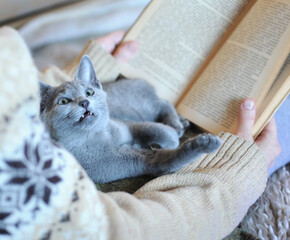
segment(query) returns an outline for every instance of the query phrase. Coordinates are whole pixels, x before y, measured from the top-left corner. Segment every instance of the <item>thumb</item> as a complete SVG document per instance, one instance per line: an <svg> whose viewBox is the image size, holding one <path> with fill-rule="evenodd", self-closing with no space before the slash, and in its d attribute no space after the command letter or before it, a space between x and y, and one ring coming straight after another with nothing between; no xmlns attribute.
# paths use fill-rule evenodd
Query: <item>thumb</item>
<svg viewBox="0 0 290 240"><path fill-rule="evenodd" d="M252 129L254 125L256 113L255 105L253 100L249 98L242 100L242 102L239 110L238 119L238 124L236 132L236 136L237 135L247 140L252 141L253 141Z"/></svg>
<svg viewBox="0 0 290 240"><path fill-rule="evenodd" d="M125 32L123 31L115 31L117 32L113 32L107 35L96 39L95 41L99 43L104 49L111 53L115 48L121 41L125 34Z"/></svg>
<svg viewBox="0 0 290 240"><path fill-rule="evenodd" d="M129 42L122 43L115 51L113 54L113 55L118 63L121 65L126 63L136 52L138 48L138 46L137 42L133 41L129 41Z"/></svg>

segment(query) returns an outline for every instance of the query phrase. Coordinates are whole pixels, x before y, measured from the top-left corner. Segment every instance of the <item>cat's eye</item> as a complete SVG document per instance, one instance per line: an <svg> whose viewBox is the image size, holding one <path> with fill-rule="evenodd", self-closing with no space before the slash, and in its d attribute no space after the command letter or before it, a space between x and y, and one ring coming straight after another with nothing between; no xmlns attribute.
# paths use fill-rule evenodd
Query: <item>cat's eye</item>
<svg viewBox="0 0 290 240"><path fill-rule="evenodd" d="M95 92L91 89L87 89L86 92L86 96L93 96Z"/></svg>
<svg viewBox="0 0 290 240"><path fill-rule="evenodd" d="M58 103L60 105L64 105L70 102L70 100L66 98L63 98L59 100Z"/></svg>

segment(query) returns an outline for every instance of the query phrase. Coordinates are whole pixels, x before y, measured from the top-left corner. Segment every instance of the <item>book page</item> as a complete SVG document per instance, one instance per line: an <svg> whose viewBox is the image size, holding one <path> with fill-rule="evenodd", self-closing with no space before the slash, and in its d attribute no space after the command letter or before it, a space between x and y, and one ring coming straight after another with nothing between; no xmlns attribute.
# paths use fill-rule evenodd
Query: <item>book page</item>
<svg viewBox="0 0 290 240"><path fill-rule="evenodd" d="M185 0L181 1L171 0L154 0L147 8L126 36L124 41L135 40L139 43L139 48L137 53L126 65L121 68L121 73L128 78L139 78L144 79L154 86L159 96L175 104L189 84L198 70L209 56L221 39L249 4L249 2L256 2L249 0Z"/></svg>
<svg viewBox="0 0 290 240"><path fill-rule="evenodd" d="M226 42L196 82L178 107L178 111L185 117L208 131L215 133L222 131L227 131L233 133L236 128L236 119L240 103L244 98L249 97L254 99L258 108L278 73L290 50L290 4L289 0L263 0L256 3Z"/></svg>
<svg viewBox="0 0 290 240"><path fill-rule="evenodd" d="M262 103L257 112L256 122L253 129L253 133L254 137L258 137L257 136L262 130L274 114L278 108L287 97L290 92L290 53L289 53L287 58L274 82Z"/></svg>

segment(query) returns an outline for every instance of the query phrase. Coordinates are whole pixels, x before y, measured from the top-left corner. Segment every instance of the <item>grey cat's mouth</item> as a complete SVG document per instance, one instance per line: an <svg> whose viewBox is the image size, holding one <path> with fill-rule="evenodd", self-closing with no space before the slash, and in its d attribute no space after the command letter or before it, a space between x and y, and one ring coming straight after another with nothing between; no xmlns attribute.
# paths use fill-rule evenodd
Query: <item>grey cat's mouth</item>
<svg viewBox="0 0 290 240"><path fill-rule="evenodd" d="M86 117L90 116L94 116L94 113L90 112L91 111L86 111L81 117L79 121L82 122Z"/></svg>

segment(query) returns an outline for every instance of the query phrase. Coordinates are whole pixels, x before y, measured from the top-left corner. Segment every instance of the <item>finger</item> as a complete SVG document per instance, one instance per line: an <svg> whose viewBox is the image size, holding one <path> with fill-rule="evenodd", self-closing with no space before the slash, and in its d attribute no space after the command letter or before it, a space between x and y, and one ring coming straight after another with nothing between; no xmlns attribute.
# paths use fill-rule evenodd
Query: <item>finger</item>
<svg viewBox="0 0 290 240"><path fill-rule="evenodd" d="M274 159L267 164L268 169L274 166L275 162L275 159Z"/></svg>
<svg viewBox="0 0 290 240"><path fill-rule="evenodd" d="M131 59L136 52L138 48L138 46L137 42L133 41L129 41L129 42L124 43L119 46L116 50L113 55L118 63L121 65L126 63L130 59Z"/></svg>
<svg viewBox="0 0 290 240"><path fill-rule="evenodd" d="M281 147L278 140L277 129L275 118L272 118L269 122L255 141L256 144L263 150L267 152L266 156L264 157L266 158L268 163L268 167L272 166L273 165L276 158L280 153L281 151ZM268 150L271 149L271 151Z"/></svg>
<svg viewBox="0 0 290 240"><path fill-rule="evenodd" d="M277 128L275 118L273 117L266 126L261 133L257 138L255 141L258 145L261 145L265 143L266 142L273 142L277 141L278 143L277 136Z"/></svg>
<svg viewBox="0 0 290 240"><path fill-rule="evenodd" d="M261 133L257 139L257 140L262 138L272 136L270 137L277 136L277 127L276 122L274 117L273 117L266 126Z"/></svg>
<svg viewBox="0 0 290 240"><path fill-rule="evenodd" d="M244 99L241 104L238 115L238 124L236 132L237 135L247 140L253 141L252 128L253 128L256 114L255 105L253 100L249 98L245 99Z"/></svg>
<svg viewBox="0 0 290 240"><path fill-rule="evenodd" d="M125 31L117 31L112 33L111 33L107 35L96 39L95 41L97 42L105 49L109 52L112 53L115 48L121 41L125 34Z"/></svg>

